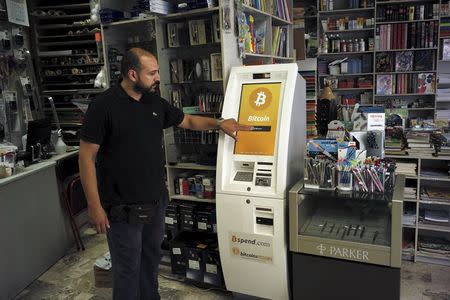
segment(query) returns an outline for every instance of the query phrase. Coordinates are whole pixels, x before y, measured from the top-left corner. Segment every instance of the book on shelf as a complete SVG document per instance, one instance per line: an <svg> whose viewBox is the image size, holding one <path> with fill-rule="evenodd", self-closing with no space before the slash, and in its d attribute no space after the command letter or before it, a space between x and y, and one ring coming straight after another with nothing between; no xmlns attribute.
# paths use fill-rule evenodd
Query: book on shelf
<svg viewBox="0 0 450 300"><path fill-rule="evenodd" d="M395 71L397 72L401 72L412 71L413 69L413 51L401 51L403 52L399 52L395 53Z"/></svg>
<svg viewBox="0 0 450 300"><path fill-rule="evenodd" d="M376 18L377 22L402 21L409 21L420 20L435 19L439 17L439 4L435 3L426 3L417 5L409 4L399 4L385 5L377 7L377 14Z"/></svg>
<svg viewBox="0 0 450 300"><path fill-rule="evenodd" d="M369 1L365 0L349 0L347 5L345 7L349 9L368 8L370 8L374 6L374 1L370 0ZM325 0L320 0L319 2L319 6L321 11L332 11L338 9L340 9L334 6L334 2L333 1Z"/></svg>
<svg viewBox="0 0 450 300"><path fill-rule="evenodd" d="M392 72L393 68L393 58L392 53L389 53L383 52L381 53L376 53L376 64L375 62L376 68L376 72Z"/></svg>
<svg viewBox="0 0 450 300"><path fill-rule="evenodd" d="M432 48L437 46L438 42L438 21L428 21L430 22L382 24L378 26L376 30L375 44L376 50L408 49L411 48Z"/></svg>
<svg viewBox="0 0 450 300"><path fill-rule="evenodd" d="M411 73L409 74L379 74L376 81L377 85L376 90L378 95L406 94L434 94L436 89L435 78L435 73L419 73L417 74Z"/></svg>
<svg viewBox="0 0 450 300"><path fill-rule="evenodd" d="M414 54L414 70L417 71L431 71L436 69L436 52L433 50L421 50L419 51L415 51Z"/></svg>
<svg viewBox="0 0 450 300"><path fill-rule="evenodd" d="M270 14L285 20L289 22L291 21L291 10L289 4L287 0L267 0L269 1L263 0L243 0L243 4L254 8Z"/></svg>
<svg viewBox="0 0 450 300"><path fill-rule="evenodd" d="M389 95L393 94L393 75L377 75L376 86L376 93L379 95Z"/></svg>
<svg viewBox="0 0 450 300"><path fill-rule="evenodd" d="M441 19L440 26L440 36L443 37L450 37L450 21L449 23L448 19Z"/></svg>
<svg viewBox="0 0 450 300"><path fill-rule="evenodd" d="M188 22L189 26L189 35L190 45L198 45L207 44L212 42L212 24L210 19L197 19L195 20L191 20Z"/></svg>
<svg viewBox="0 0 450 300"><path fill-rule="evenodd" d="M422 71L431 71L435 70L436 66L436 61L435 59L436 55L434 50L421 50L417 51L412 51L390 52L380 52L376 53L375 60L375 71L380 73L387 72L395 72Z"/></svg>
<svg viewBox="0 0 450 300"><path fill-rule="evenodd" d="M443 39L442 42L442 60L446 61L450 61L450 39Z"/></svg>
<svg viewBox="0 0 450 300"><path fill-rule="evenodd" d="M244 39L244 48L246 53L263 54L266 52L265 46L266 40L266 21L256 20L252 14L243 14L243 18L239 20L241 23L239 27L240 33Z"/></svg>
<svg viewBox="0 0 450 300"><path fill-rule="evenodd" d="M188 25L184 22L180 22L176 23L168 23L167 26L167 33L168 47L179 47L189 45L189 30Z"/></svg>
<svg viewBox="0 0 450 300"><path fill-rule="evenodd" d="M272 30L272 55L277 56L286 56L286 50L287 50L286 46L286 42L287 28L285 27L278 26L274 26Z"/></svg>

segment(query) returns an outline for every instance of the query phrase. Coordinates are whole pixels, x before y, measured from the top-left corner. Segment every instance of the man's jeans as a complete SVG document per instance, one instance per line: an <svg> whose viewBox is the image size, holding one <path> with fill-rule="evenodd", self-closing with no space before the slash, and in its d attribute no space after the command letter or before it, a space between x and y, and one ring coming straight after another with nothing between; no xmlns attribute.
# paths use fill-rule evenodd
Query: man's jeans
<svg viewBox="0 0 450 300"><path fill-rule="evenodd" d="M112 262L113 280L113 300L159 300L160 298L158 291L158 270L161 257L161 246L164 236L164 221L165 209L167 202L163 200L157 205L155 205L155 214L150 224L132 224L116 222L111 222L107 235Z"/></svg>

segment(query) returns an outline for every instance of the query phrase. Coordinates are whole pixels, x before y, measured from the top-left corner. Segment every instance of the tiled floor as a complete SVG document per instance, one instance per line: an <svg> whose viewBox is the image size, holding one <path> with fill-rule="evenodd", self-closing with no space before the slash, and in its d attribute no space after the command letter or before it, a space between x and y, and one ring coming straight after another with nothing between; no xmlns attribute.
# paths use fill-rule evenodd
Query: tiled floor
<svg viewBox="0 0 450 300"><path fill-rule="evenodd" d="M94 284L93 263L97 257L108 251L105 235L97 235L89 229L85 234L84 238L86 250L82 252L77 252L73 250L21 293L15 300L59 299L91 300L98 299L111 299L111 289L105 288L96 288ZM450 300L450 267L417 263L403 262L402 271L401 300ZM232 299L231 294L225 291L207 290L171 279L167 275L169 270L162 270L160 278L160 292L162 299L179 300L199 300Z"/></svg>

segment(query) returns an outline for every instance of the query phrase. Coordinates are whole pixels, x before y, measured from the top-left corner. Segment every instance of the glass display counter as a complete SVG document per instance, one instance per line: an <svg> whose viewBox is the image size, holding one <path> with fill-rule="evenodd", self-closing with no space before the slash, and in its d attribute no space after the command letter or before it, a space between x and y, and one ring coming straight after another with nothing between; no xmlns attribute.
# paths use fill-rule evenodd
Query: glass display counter
<svg viewBox="0 0 450 300"><path fill-rule="evenodd" d="M299 182L289 191L289 215L290 245L292 267L293 299L323 299L330 297L337 299L396 299L400 292L400 274L402 235L403 191L405 180L403 176L398 175L393 192L384 194L370 194L351 191L334 191L304 188L303 182ZM376 289L370 281L374 280L381 283L385 281L385 290ZM345 278L352 278L354 289L350 290L344 288L347 284ZM322 289L325 282L329 282L329 289Z"/></svg>

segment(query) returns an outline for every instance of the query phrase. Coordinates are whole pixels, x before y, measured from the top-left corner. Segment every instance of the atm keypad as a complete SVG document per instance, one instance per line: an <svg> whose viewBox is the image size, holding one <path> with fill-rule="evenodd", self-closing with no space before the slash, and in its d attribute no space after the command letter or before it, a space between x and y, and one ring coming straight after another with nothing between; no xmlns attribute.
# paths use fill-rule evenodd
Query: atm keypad
<svg viewBox="0 0 450 300"><path fill-rule="evenodd" d="M249 172L237 172L234 178L234 181L238 181L251 182L253 181L253 173Z"/></svg>

